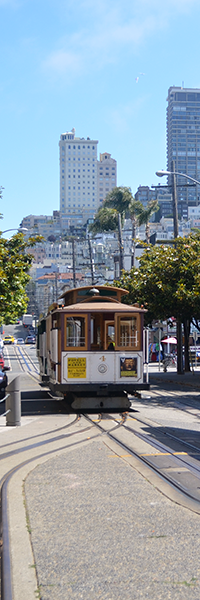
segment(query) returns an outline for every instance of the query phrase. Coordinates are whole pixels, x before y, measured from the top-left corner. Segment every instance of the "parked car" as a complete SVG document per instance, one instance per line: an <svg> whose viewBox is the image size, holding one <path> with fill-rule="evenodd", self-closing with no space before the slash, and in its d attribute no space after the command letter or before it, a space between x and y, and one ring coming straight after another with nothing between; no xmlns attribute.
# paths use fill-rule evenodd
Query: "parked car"
<svg viewBox="0 0 200 600"><path fill-rule="evenodd" d="M17 338L16 343L18 344L16 345L21 345L25 343L23 338Z"/></svg>
<svg viewBox="0 0 200 600"><path fill-rule="evenodd" d="M0 354L0 371L4 366L5 362L2 354Z"/></svg>
<svg viewBox="0 0 200 600"><path fill-rule="evenodd" d="M35 336L27 336L25 340L25 344L35 344L36 338L35 340Z"/></svg>
<svg viewBox="0 0 200 600"><path fill-rule="evenodd" d="M8 382L8 379L5 371L7 371L11 368L7 367L2 367L0 371L0 397L3 398L4 398L5 394L5 390L7 386Z"/></svg>
<svg viewBox="0 0 200 600"><path fill-rule="evenodd" d="M12 335L8 335L3 338L3 343L6 344L10 344L14 343L15 339Z"/></svg>

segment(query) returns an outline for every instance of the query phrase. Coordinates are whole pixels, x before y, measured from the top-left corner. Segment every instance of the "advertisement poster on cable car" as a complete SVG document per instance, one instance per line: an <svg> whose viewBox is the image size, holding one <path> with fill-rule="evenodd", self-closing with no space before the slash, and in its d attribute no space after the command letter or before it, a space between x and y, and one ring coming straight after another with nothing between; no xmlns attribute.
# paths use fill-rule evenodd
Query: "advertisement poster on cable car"
<svg viewBox="0 0 200 600"><path fill-rule="evenodd" d="M135 357L120 357L120 377L137 377L137 358Z"/></svg>
<svg viewBox="0 0 200 600"><path fill-rule="evenodd" d="M80 379L86 378L86 358L84 357L68 357L68 379L75 379L82 378Z"/></svg>

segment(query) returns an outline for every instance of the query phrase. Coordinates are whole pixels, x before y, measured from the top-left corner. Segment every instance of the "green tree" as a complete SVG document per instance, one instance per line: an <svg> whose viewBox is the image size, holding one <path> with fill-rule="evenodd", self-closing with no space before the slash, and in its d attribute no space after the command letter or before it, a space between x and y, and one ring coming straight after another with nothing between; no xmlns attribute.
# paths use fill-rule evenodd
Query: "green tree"
<svg viewBox="0 0 200 600"><path fill-rule="evenodd" d="M30 278L29 273L33 257L29 251L29 249L35 245L35 243L41 241L41 236L30 238L28 242L25 241L23 233L18 233L8 240L0 237L0 323L3 324L13 323L19 315L22 315L26 310L28 302L28 297L26 293L26 286Z"/></svg>
<svg viewBox="0 0 200 600"><path fill-rule="evenodd" d="M95 217L94 222L90 227L90 231L96 233L110 230L112 231L117 230L118 234L120 250L121 255L123 252L121 236L121 222L123 226L125 215L131 218L132 224L132 266L134 266L135 245L136 231L136 227L146 223L146 238L149 242L149 220L153 213L159 209L157 200L150 202L145 209L140 201L136 201L132 194L130 187L120 186L112 189L107 195L102 208L100 208ZM121 215L121 221L117 215L116 214Z"/></svg>
<svg viewBox="0 0 200 600"><path fill-rule="evenodd" d="M132 194L130 187L120 186L122 187L116 187L108 193L104 202L104 206L115 209L121 215L122 223L123 223L126 214L131 219L132 225L132 266L134 266L135 247L136 229L137 225L139 224L138 219L138 215L142 214L143 206L140 201L136 201Z"/></svg>
<svg viewBox="0 0 200 600"><path fill-rule="evenodd" d="M137 220L138 226L145 224L146 228L146 241L148 245L150 241L150 224L149 226L151 216L159 209L158 201L156 200L151 200L148 204L146 208L140 203L140 207L139 204L136 209Z"/></svg>
<svg viewBox="0 0 200 600"><path fill-rule="evenodd" d="M192 322L198 325L200 318L200 234L192 234L186 238L177 238L176 243L173 247L159 246L151 246L146 249L140 259L140 266L138 269L134 268L129 272L124 272L123 276L120 281L115 283L129 290L129 297L124 299L125 302L132 303L136 302L148 309L145 317L147 325L151 325L154 319L165 320L173 316L184 326L185 352L185 370L190 371L189 356L189 341L190 327Z"/></svg>
<svg viewBox="0 0 200 600"><path fill-rule="evenodd" d="M95 234L107 231L116 231L118 227L118 214L116 209L105 207L101 207L96 214L94 220L94 222L89 225L89 231Z"/></svg>
<svg viewBox="0 0 200 600"><path fill-rule="evenodd" d="M121 215L116 209L105 206L101 207L95 216L94 222L89 226L89 232L92 232L94 234L103 232L108 231L118 231L119 252L119 256L120 276L124 267L123 262L123 247L122 243L121 222Z"/></svg>
<svg viewBox="0 0 200 600"><path fill-rule="evenodd" d="M121 215L123 219L125 215L125 213L129 211L130 204L132 203L133 199L132 193L130 187L120 186L121 187L116 187L111 190L107 195L102 206L115 209L117 212L121 214Z"/></svg>

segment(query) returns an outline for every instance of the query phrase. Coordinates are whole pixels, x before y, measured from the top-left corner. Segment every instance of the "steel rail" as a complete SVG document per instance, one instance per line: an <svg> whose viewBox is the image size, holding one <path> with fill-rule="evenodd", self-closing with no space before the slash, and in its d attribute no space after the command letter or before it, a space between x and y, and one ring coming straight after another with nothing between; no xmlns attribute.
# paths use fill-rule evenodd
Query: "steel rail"
<svg viewBox="0 0 200 600"><path fill-rule="evenodd" d="M69 448L75 447L83 443L88 442L88 438L70 443L58 448L56 448L40 454L36 454L12 468L4 475L0 481L1 511L1 520L2 542L2 557L1 580L1 600L14 600L12 585L11 560L10 553L10 540L9 533L8 510L8 500L7 493L9 481L14 474L24 466L34 461L54 454ZM71 433L70 436L86 432L92 427L87 428ZM59 436L58 438L48 439L45 443L51 443L66 436ZM27 446L20 450L24 452L34 447ZM37 448L43 445L43 442L39 442L33 446ZM12 454L17 454L15 449L9 456ZM45 432L45 436L49 432ZM94 438L99 436L97 434ZM67 437L69 437L68 433ZM37 570L36 575L37 577Z"/></svg>
<svg viewBox="0 0 200 600"><path fill-rule="evenodd" d="M166 429L161 425L159 427L159 432L161 432L165 434L168 437L176 441L193 450L197 450L199 453L200 455L200 447L194 445L164 430ZM158 426L153 425L149 424L154 421L150 419L148 421L144 421L144 420L134 416L133 418L133 416L129 414L129 418L131 418L144 425L149 427L150 426L156 431L158 428ZM128 429L128 427L126 424L126 428ZM131 430L132 432L132 427Z"/></svg>
<svg viewBox="0 0 200 600"><path fill-rule="evenodd" d="M14 347L14 350L18 360L20 362L23 361L21 366L23 366L23 364L24 362L29 372L33 370L34 371L39 374L39 371L36 366L34 362L25 349L24 348L22 352L22 349L18 347ZM20 359L19 357L20 354ZM21 357L21 361L20 360Z"/></svg>
<svg viewBox="0 0 200 600"><path fill-rule="evenodd" d="M175 489L180 492L189 499L194 501L195 503L200 504L200 501L187 491L171 477L168 475L161 473L160 469L153 465L151 461L146 458L146 456L142 456L126 444L113 435L112 430L108 431L101 426L100 423L93 423L101 430L102 434L105 434L122 448L130 455L134 456L136 458L142 463L146 465L150 470L158 475L161 479L169 484ZM149 437L147 434L146 436L137 432L130 428L130 431L137 437L141 439L153 447L154 440L149 441ZM168 453L172 455L176 462L184 462L184 460L178 456L174 456L173 452L169 453L169 448L163 445L163 449L167 449ZM185 461L186 467L193 469L193 465ZM155 443L155 448L161 449L161 445ZM85 417L90 422L90 418L86 414ZM200 477L200 467L198 471ZM126 429L128 428L122 424Z"/></svg>
<svg viewBox="0 0 200 600"><path fill-rule="evenodd" d="M150 435L143 433L137 432L135 429L125 425L126 430L133 433L134 435L146 443L147 443L158 450L160 452L166 452L173 457L176 456L174 457L178 460L177 461L181 462L185 465L192 471L197 471L195 472L199 474L200 477L200 467L194 465L187 461L183 458L182 457L177 455L175 456L173 451L167 446L161 442L153 440L155 439L150 436ZM193 446L186 442L184 443L189 447L197 450L200 455L200 448ZM171 439L176 439L179 443L184 444L183 440L179 438L173 438ZM148 426L149 426L149 424L144 422L142 423ZM158 429L160 430L158 431L163 431L163 427ZM136 418L137 422L143 422L141 421ZM156 427L154 427L154 428L156 432ZM170 438L170 433L169 436Z"/></svg>

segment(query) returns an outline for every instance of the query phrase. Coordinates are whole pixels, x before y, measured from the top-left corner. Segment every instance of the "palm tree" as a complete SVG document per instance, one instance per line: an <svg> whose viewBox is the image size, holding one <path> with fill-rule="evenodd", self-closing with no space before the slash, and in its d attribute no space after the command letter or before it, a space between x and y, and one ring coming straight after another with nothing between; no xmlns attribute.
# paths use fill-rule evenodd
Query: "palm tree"
<svg viewBox="0 0 200 600"><path fill-rule="evenodd" d="M103 231L116 231L118 226L118 213L116 209L105 207L101 207L96 214L93 223L89 225L89 231L93 233L93 234L105 232Z"/></svg>
<svg viewBox="0 0 200 600"><path fill-rule="evenodd" d="M104 201L104 207L114 208L119 213L124 217L126 212L129 211L129 207L133 199L132 193L130 187L121 186L120 187L116 187L111 190L107 195Z"/></svg>
<svg viewBox="0 0 200 600"><path fill-rule="evenodd" d="M108 193L104 202L104 206L108 207L113 208L118 212L118 233L120 256L120 274L122 273L123 265L123 247L121 229L121 224L123 223L126 213L130 213L130 207L132 207L132 214L133 216L133 209L134 199L130 187L121 186L114 188ZM134 263L134 252L133 250L132 259L132 267ZM135 247L135 242L133 242L132 246ZM135 226L134 228L134 239L135 237ZM130 219L132 220L132 215Z"/></svg>
<svg viewBox="0 0 200 600"><path fill-rule="evenodd" d="M144 224L146 225L146 241L149 245L150 241L150 231L149 222L152 215L159 210L158 200L151 200L147 205L146 209L145 207L144 209L143 205L137 207L137 218L138 226L140 226Z"/></svg>
<svg viewBox="0 0 200 600"><path fill-rule="evenodd" d="M134 197L132 197L132 200L129 206L129 214L132 224L132 252L131 263L131 267L134 267L135 257L135 248L136 232L136 228L138 224L138 220L137 216L140 211L142 210L143 206L141 202L140 201L136 201Z"/></svg>
<svg viewBox="0 0 200 600"><path fill-rule="evenodd" d="M98 211L95 216L94 221L89 227L89 231L94 234L106 231L118 231L120 262L120 275L122 274L123 266L123 248L121 232L121 226L127 213L130 217L132 222L132 248L133 246L132 262L131 266L134 266L135 243L136 231L136 227L146 223L146 239L149 244L149 220L153 213L159 208L158 205L157 200L150 201L146 209L144 208L141 202L135 200L129 187L121 186L112 189L107 195L102 207Z"/></svg>
<svg viewBox="0 0 200 600"><path fill-rule="evenodd" d="M89 225L89 232L92 232L94 234L101 232L108 231L118 231L119 250L120 260L120 276L122 275L122 271L124 267L123 262L123 247L122 243L121 224L121 215L116 209L105 206L100 208L95 217L93 223Z"/></svg>

